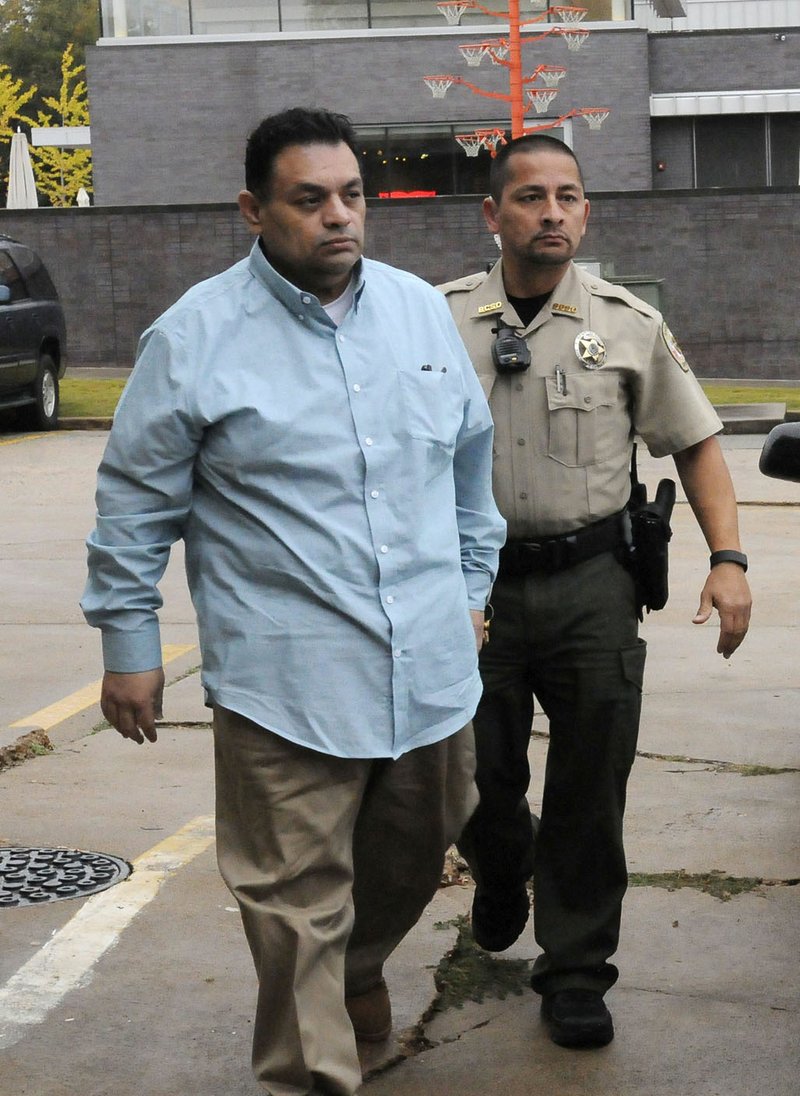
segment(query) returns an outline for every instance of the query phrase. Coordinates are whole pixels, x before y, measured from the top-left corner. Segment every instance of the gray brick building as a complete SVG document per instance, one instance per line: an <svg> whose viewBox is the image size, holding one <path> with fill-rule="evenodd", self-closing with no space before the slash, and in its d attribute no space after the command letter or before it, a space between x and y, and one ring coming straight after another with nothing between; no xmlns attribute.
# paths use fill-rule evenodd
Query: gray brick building
<svg viewBox="0 0 800 1096"><path fill-rule="evenodd" d="M453 138L478 127L508 127L509 107L504 100L472 93L460 80L500 95L508 92L508 70L490 60L469 68L458 47L502 39L504 25L467 0L461 26L447 26L433 0L232 0L102 0L104 36L87 53L94 179L93 209L0 212L0 228L41 248L68 308L72 362L130 362L140 330L190 284L240 258L249 243L232 204L243 183L243 151L247 134L265 114L291 104L320 105L350 114L362 137L371 254L437 281L482 267L496 252L479 213L488 175L488 154L467 158ZM583 255L597 258L620 279L646 278L658 284L664 311L701 376L800 377L800 350L795 301L798 280L800 116L800 0L584 0L590 36L578 52L567 49L562 12L532 0L522 6L526 17L543 16L527 33L538 39L524 49L528 71L541 64L567 68L556 98L543 115L529 112L528 124L547 124L573 146L584 167L593 212ZM459 77L443 98L434 98L422 78L433 73ZM580 111L587 106L604 106L610 113L599 131L590 129Z"/></svg>

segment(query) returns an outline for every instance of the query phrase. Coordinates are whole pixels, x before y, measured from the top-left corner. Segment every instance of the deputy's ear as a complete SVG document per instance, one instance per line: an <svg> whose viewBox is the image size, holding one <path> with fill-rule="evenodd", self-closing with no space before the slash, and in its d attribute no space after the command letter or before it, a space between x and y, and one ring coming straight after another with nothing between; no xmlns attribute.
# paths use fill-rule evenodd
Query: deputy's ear
<svg viewBox="0 0 800 1096"><path fill-rule="evenodd" d="M493 198L489 196L484 199L483 204L483 214L488 227L492 232L497 233L499 230L497 219L497 213L498 209L497 204Z"/></svg>

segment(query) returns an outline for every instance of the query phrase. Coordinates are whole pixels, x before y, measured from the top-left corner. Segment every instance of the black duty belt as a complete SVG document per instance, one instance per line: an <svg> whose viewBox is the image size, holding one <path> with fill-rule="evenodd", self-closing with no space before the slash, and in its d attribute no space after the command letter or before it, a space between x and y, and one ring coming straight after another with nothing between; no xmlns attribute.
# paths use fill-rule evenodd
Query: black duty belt
<svg viewBox="0 0 800 1096"><path fill-rule="evenodd" d="M572 532L536 541L511 540L501 549L498 577L503 578L520 577L530 573L555 573L574 566L602 553L615 550L623 542L622 517L623 511Z"/></svg>

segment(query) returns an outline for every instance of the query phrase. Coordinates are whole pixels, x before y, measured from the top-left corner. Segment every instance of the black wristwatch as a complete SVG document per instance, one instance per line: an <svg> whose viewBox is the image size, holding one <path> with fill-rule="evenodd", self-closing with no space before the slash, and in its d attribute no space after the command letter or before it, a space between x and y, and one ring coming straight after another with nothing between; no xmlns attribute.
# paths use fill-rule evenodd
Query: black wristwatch
<svg viewBox="0 0 800 1096"><path fill-rule="evenodd" d="M745 573L748 568L748 560L746 555L740 551L732 550L720 550L711 553L709 560L711 569L718 564L726 562L734 563L740 566Z"/></svg>

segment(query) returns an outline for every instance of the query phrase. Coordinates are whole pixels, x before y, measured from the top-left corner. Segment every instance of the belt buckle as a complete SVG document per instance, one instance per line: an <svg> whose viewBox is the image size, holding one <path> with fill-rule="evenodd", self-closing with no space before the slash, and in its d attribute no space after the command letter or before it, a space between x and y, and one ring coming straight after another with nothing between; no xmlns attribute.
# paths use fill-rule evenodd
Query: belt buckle
<svg viewBox="0 0 800 1096"><path fill-rule="evenodd" d="M577 540L577 536L572 535L565 537L554 538L541 543L542 553L540 557L543 567L547 570L554 573L566 569L573 564Z"/></svg>

